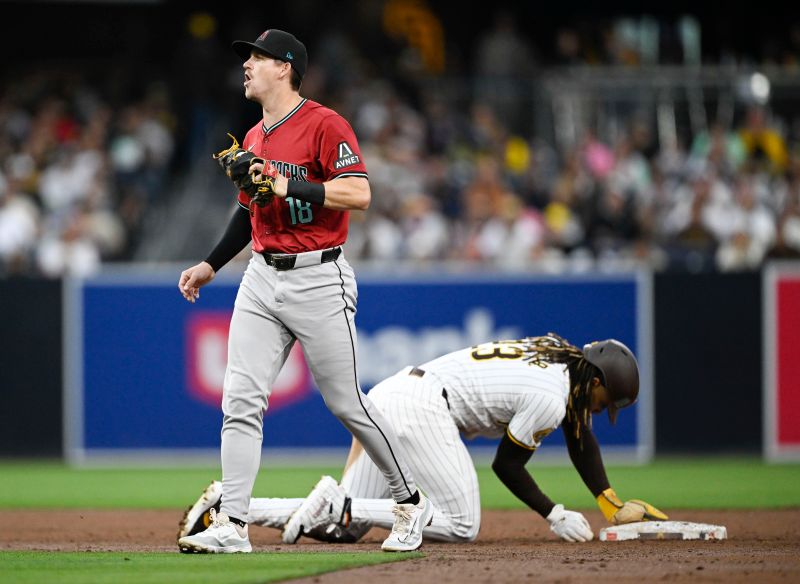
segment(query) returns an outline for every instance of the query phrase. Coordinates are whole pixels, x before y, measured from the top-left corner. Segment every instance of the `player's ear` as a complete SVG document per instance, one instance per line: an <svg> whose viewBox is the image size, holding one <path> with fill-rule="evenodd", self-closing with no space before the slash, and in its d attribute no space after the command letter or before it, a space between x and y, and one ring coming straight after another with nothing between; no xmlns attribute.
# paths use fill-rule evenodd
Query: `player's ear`
<svg viewBox="0 0 800 584"><path fill-rule="evenodd" d="M601 385L601 381L599 377L595 376L592 380L592 387L597 387Z"/></svg>

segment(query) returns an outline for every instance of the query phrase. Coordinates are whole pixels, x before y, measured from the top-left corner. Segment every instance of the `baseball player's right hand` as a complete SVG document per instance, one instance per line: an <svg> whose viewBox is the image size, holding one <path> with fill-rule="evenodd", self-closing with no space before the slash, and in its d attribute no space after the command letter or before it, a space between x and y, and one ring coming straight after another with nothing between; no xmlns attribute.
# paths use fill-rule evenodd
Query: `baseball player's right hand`
<svg viewBox="0 0 800 584"><path fill-rule="evenodd" d="M588 522L582 514L574 511L566 510L562 504L556 504L546 519L549 523L553 532L564 540L571 542L587 542L593 539L593 533Z"/></svg>
<svg viewBox="0 0 800 584"><path fill-rule="evenodd" d="M254 158L248 170L249 174L257 184L263 185L268 184L271 193L283 198L287 197L288 191L288 178L280 173L272 163L267 164L265 160L260 158Z"/></svg>
<svg viewBox="0 0 800 584"><path fill-rule="evenodd" d="M212 281L215 276L215 272L211 266L206 262L202 262L183 271L180 277L178 287L180 292L187 301L194 303L199 297L199 288Z"/></svg>

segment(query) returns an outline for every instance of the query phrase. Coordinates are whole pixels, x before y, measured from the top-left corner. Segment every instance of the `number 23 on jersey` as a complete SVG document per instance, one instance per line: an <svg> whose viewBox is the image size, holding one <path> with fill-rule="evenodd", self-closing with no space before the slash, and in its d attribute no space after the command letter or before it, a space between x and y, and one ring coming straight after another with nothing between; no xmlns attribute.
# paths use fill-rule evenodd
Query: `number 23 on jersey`
<svg viewBox="0 0 800 584"><path fill-rule="evenodd" d="M482 344L472 347L471 357L476 360L505 359L509 360L514 359L519 359L523 357L523 350L520 346L518 341L510 340L505 340Z"/></svg>

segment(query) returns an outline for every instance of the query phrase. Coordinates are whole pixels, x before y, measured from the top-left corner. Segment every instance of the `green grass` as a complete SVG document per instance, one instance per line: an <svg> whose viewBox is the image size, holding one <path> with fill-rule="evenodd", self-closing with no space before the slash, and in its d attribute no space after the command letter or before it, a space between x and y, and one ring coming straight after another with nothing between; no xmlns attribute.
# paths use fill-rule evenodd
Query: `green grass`
<svg viewBox="0 0 800 584"><path fill-rule="evenodd" d="M123 584L128 583L145 584L152 583L191 584L262 583L316 575L337 570L421 557L420 553L390 554L380 552L304 553L257 553L246 555L183 555L176 553L155 553L143 554L121 553L94 553L0 552L0 583L31 584L56 581L60 584Z"/></svg>
<svg viewBox="0 0 800 584"><path fill-rule="evenodd" d="M200 584L257 583L278 581L371 564L422 557L419 553L396 555L377 552L307 553L259 553L231 556L184 555L176 553L103 553L0 552L0 584L31 582L142 584L161 582ZM139 469L129 468L73 469L59 463L0 462L0 509L41 508L81 508L182 509L194 500L211 479L220 477L218 468ZM669 513L674 508L775 508L800 506L800 464L768 465L756 458L731 459L704 458L700 459L663 459L644 466L608 466L607 471L612 484L622 498L643 498ZM596 509L594 501L571 465L550 466L534 461L528 466L542 488L552 499L574 509ZM293 497L305 495L323 473L339 477L339 466L300 468L269 468L260 472L254 491L254 496ZM487 466L478 467L483 509L524 508L498 481Z"/></svg>
<svg viewBox="0 0 800 584"><path fill-rule="evenodd" d="M0 508L147 508L151 509L182 508L193 502L212 479L220 479L221 471L217 468L199 469L195 468L159 469L115 468L72 469L61 463L0 463ZM255 489L256 495L276 497L301 497L312 489L323 473L338 476L341 467L324 467L304 468L278 469L260 472Z"/></svg>
<svg viewBox="0 0 800 584"><path fill-rule="evenodd" d="M740 459L699 458L689 459L660 460L645 466L611 466L607 468L607 475L612 486L623 500L634 498L643 499L666 511L670 509L742 509L800 507L800 465L769 465L756 458ZM545 493L568 508L585 509L597 509L594 500L577 473L571 466L538 468L534 462L527 466ZM490 472L479 473L482 501L485 508L516 508L522 506Z"/></svg>
<svg viewBox="0 0 800 584"><path fill-rule="evenodd" d="M211 479L219 477L219 469L73 469L58 463L0 463L0 508L134 508L167 509L183 508L192 502ZM769 465L756 458L731 459L702 458L658 460L645 466L608 466L607 471L612 485L623 499L642 498L666 510L673 508L772 508L800 506L800 464ZM595 509L594 501L572 466L547 466L533 461L528 467L546 494L570 508ZM324 473L339 477L340 467L314 468L271 468L260 473L254 491L255 496L286 497L304 496ZM485 509L522 508L523 504L511 495L487 467L478 467L482 504Z"/></svg>

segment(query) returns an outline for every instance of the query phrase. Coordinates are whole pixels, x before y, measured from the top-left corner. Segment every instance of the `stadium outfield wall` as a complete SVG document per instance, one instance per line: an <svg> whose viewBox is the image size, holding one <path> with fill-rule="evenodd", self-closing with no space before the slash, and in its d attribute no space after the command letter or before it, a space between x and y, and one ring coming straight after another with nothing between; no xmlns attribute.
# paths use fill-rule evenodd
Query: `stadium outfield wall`
<svg viewBox="0 0 800 584"><path fill-rule="evenodd" d="M556 331L578 344L592 337L618 336L633 346L643 361L652 411L641 421L643 409L637 411L635 429L623 430L636 439L651 434L630 460L644 460L653 454L768 454L770 419L770 379L777 379L769 332L785 317L761 308L770 304L761 273L721 274L655 273L559 277L525 274L465 273L442 276L435 271L382 274L359 267L360 294L358 315L360 372L364 389L408 363L420 363L446 351L493 338ZM0 378L7 412L41 411L46 426L33 435L25 429L24 416L14 416L0 427L0 457L51 457L66 454L72 461L91 460L136 461L144 452L164 452L162 438L186 462L217 463L221 416L218 406L228 320L240 274L227 269L194 306L184 302L175 289L180 266L140 266L111 270L84 282L22 279L0 280L0 301L8 320L0 330ZM297 353L293 354L272 397L265 442L265 464L293 462L300 447L305 457L328 461L346 449L347 435L324 407ZM609 429L597 423L605 453L614 456ZM324 445L316 427L308 434L297 429L311 420L321 421ZM470 443L476 455L491 453L493 443ZM536 455L563 460L557 444ZM788 397L798 390L786 374Z"/></svg>
<svg viewBox="0 0 800 584"><path fill-rule="evenodd" d="M129 268L67 283L64 344L67 348L64 421L66 457L74 463L108 460L218 460L221 386L225 369L228 327L239 278L233 272L204 288L199 303L187 304L176 291L174 274ZM595 430L608 455L619 460L646 461L653 455L653 419L651 276L647 273L556 276L486 273L396 275L359 271L358 371L364 391L407 365L419 365L446 352L500 338L518 338L555 331L577 345L609 337L619 338L636 351L643 372L639 404L612 429L604 417L596 419ZM349 448L350 435L328 411L304 361L300 347L296 345L274 388L265 417L265 452L286 458ZM563 437L556 432L540 451L543 458L563 449ZM468 443L478 456L493 449L493 441L479 439Z"/></svg>

